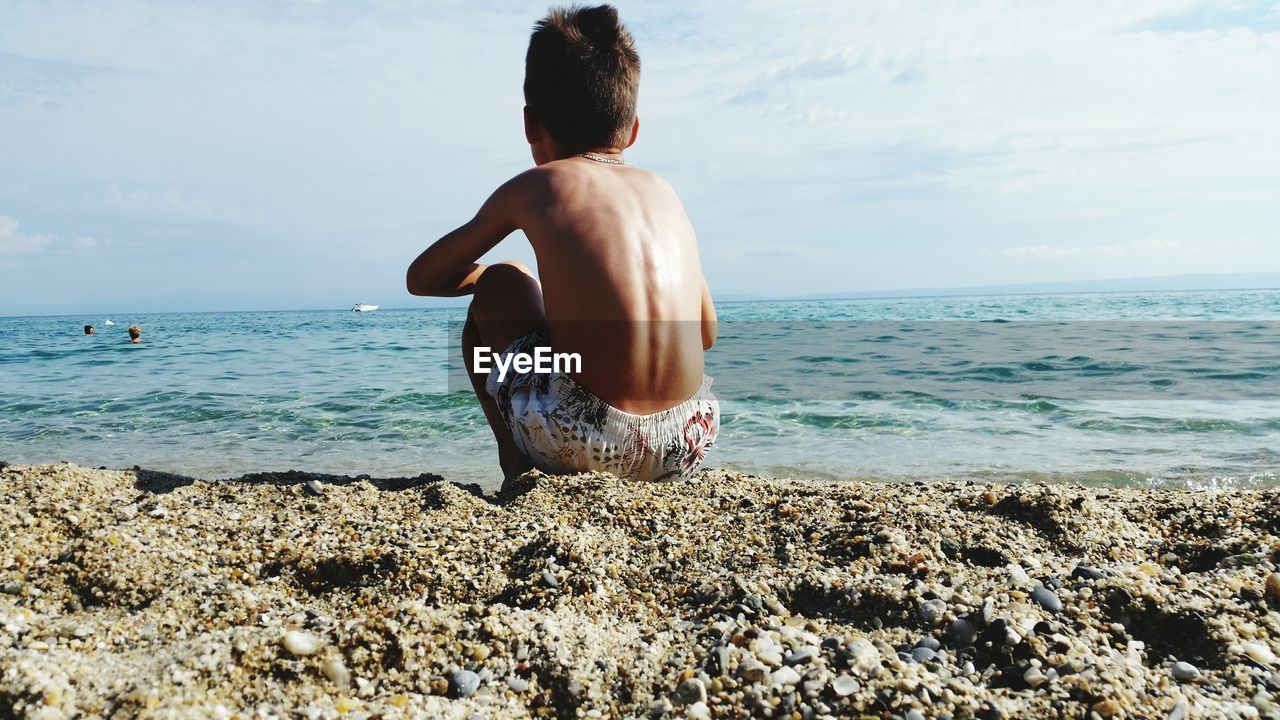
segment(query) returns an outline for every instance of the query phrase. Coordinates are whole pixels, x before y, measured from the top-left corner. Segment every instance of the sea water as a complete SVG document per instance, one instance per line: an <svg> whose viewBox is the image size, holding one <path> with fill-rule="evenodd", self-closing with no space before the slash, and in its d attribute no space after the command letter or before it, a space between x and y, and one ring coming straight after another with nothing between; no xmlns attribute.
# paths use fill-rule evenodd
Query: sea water
<svg viewBox="0 0 1280 720"><path fill-rule="evenodd" d="M720 339L706 360L723 408L721 432L707 465L782 477L897 480L957 479L1253 487L1280 484L1280 290L1169 293L1031 295L722 303ZM87 466L144 467L209 478L288 469L383 476L431 473L492 487L499 481L494 440L469 388L449 379L459 360L455 340L463 309L157 314L111 317L17 317L0 317L0 461L32 463L68 460ZM144 343L130 345L124 328L141 324ZM97 335L83 336L84 323L97 325Z"/></svg>

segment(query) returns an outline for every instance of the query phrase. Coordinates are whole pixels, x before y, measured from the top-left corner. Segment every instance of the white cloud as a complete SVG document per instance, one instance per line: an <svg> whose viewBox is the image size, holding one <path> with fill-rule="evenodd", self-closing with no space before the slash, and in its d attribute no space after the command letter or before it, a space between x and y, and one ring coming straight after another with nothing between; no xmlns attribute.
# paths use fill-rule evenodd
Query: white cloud
<svg viewBox="0 0 1280 720"><path fill-rule="evenodd" d="M18 222L12 217L0 213L0 256L11 256L28 255L38 253L48 248L54 239L52 236L44 235L29 236L18 232Z"/></svg>
<svg viewBox="0 0 1280 720"><path fill-rule="evenodd" d="M25 256L35 256L47 253L84 252L92 251L98 248L98 240L90 236L80 236L68 241L62 241L54 234L29 235L19 232L19 222L11 216L0 214L0 256L12 257Z"/></svg>
<svg viewBox="0 0 1280 720"><path fill-rule="evenodd" d="M99 208L178 219L219 222L241 220L241 215L230 205L216 205L203 198L191 198L172 187L156 192L136 189L125 191L113 180L102 193L89 199L90 204Z"/></svg>

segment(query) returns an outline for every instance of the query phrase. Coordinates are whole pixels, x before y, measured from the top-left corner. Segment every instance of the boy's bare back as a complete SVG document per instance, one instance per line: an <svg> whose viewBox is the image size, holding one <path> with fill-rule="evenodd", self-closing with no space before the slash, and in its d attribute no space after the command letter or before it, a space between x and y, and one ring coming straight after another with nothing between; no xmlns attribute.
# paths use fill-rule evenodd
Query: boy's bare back
<svg viewBox="0 0 1280 720"><path fill-rule="evenodd" d="M699 465L719 432L719 406L703 373L704 353L716 339L715 313L701 267L694 232L674 191L662 178L623 162L622 153L635 142L640 126L635 112L640 62L631 37L611 6L554 8L535 26L526 60L525 134L536 166L499 186L470 221L430 245L410 266L406 280L411 294L444 296L473 295L461 341L465 359L487 350L515 358L537 348L580 357L579 370L522 372L516 377L470 364L472 385L498 442L500 462L508 480L532 466L549 471L603 470L642 480L688 474ZM517 229L527 236L537 257L537 275L517 263L479 264L478 259Z"/></svg>
<svg viewBox="0 0 1280 720"><path fill-rule="evenodd" d="M712 313L692 228L673 189L657 175L625 165L608 164L579 156L545 164L518 177L513 188L516 219L536 253L552 347L558 352L578 352L584 360L577 380L619 409L642 415L665 409L691 396L702 380L704 343L702 325L704 310Z"/></svg>

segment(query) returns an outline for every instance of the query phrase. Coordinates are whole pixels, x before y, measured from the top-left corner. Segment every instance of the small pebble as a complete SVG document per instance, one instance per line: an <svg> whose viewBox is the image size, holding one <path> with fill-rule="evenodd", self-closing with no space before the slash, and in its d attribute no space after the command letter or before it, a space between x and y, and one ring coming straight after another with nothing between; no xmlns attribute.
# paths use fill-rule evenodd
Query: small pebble
<svg viewBox="0 0 1280 720"><path fill-rule="evenodd" d="M1171 675L1178 681L1183 682L1194 680L1200 676L1200 671L1196 666L1186 662L1180 661L1174 663L1170 668Z"/></svg>
<svg viewBox="0 0 1280 720"><path fill-rule="evenodd" d="M857 638L845 646L845 652L848 659L850 669L859 674L865 676L876 674L881 668L881 652L873 643L864 638Z"/></svg>
<svg viewBox="0 0 1280 720"><path fill-rule="evenodd" d="M1104 718L1116 717L1122 713L1123 709L1119 702L1113 699L1104 699L1092 705L1090 709L1093 712Z"/></svg>
<svg viewBox="0 0 1280 720"><path fill-rule="evenodd" d="M675 697L678 702L685 705L690 705L699 702L705 702L707 695L706 687L701 680L695 677L686 680L678 686L675 693Z"/></svg>
<svg viewBox="0 0 1280 720"><path fill-rule="evenodd" d="M965 647L972 645L977 640L978 634L977 630L973 623L963 618L959 618L952 623L952 637L955 643L960 646Z"/></svg>
<svg viewBox="0 0 1280 720"><path fill-rule="evenodd" d="M512 675L507 680L507 685L510 690L517 693L522 693L527 691L530 686L529 681L514 675Z"/></svg>
<svg viewBox="0 0 1280 720"><path fill-rule="evenodd" d="M788 666L784 666L770 673L770 683L775 686L783 686L781 685L794 686L800 682L801 676L795 670Z"/></svg>
<svg viewBox="0 0 1280 720"><path fill-rule="evenodd" d="M806 646L784 657L782 661L784 665L792 666L809 663L818 655L817 649L811 646Z"/></svg>
<svg viewBox="0 0 1280 720"><path fill-rule="evenodd" d="M1059 613L1064 609L1061 601L1055 593L1041 586L1038 586L1030 591L1030 598L1044 609L1055 614Z"/></svg>
<svg viewBox="0 0 1280 720"><path fill-rule="evenodd" d="M287 631L282 638L282 644L285 650L294 655L301 656L305 656L313 654L319 648L319 642L316 637L308 633L300 631Z"/></svg>
<svg viewBox="0 0 1280 720"><path fill-rule="evenodd" d="M919 611L920 618L926 623L930 625L936 625L942 622L947 606L944 601L935 598L924 602Z"/></svg>
<svg viewBox="0 0 1280 720"><path fill-rule="evenodd" d="M730 670L729 663L730 655L728 646L721 646L716 648L715 652L716 664L716 671L720 677L727 676Z"/></svg>
<svg viewBox="0 0 1280 720"><path fill-rule="evenodd" d="M448 683L448 689L451 696L458 698L469 697L478 689L480 682L479 676L474 672L465 669L456 671L450 676Z"/></svg>
<svg viewBox="0 0 1280 720"><path fill-rule="evenodd" d="M1276 658L1272 651L1265 644L1257 642L1251 642L1241 646L1242 653L1251 659L1259 663L1267 665L1274 663Z"/></svg>
<svg viewBox="0 0 1280 720"><path fill-rule="evenodd" d="M1077 565L1073 570L1071 574L1072 578L1080 579L1089 581L1102 579L1104 576L1102 572L1094 568L1083 565Z"/></svg>
<svg viewBox="0 0 1280 720"><path fill-rule="evenodd" d="M350 686L351 682L351 678L350 673L340 657L330 657L322 664L321 669L324 675L335 685L341 688L346 688Z"/></svg>
<svg viewBox="0 0 1280 720"><path fill-rule="evenodd" d="M936 656L936 651L927 647L915 647L910 654L913 660L921 663L933 660Z"/></svg>
<svg viewBox="0 0 1280 720"><path fill-rule="evenodd" d="M692 720L711 720L711 715L709 707L703 702L697 702L686 708L686 717Z"/></svg>
<svg viewBox="0 0 1280 720"><path fill-rule="evenodd" d="M1265 595L1275 601L1280 601L1280 572L1272 572L1266 577L1264 588Z"/></svg>
<svg viewBox="0 0 1280 720"><path fill-rule="evenodd" d="M1024 587L1031 584L1031 579L1025 570L1021 565L1014 563L1010 563L1005 567L1008 573L1011 581L1015 587Z"/></svg>
<svg viewBox="0 0 1280 720"><path fill-rule="evenodd" d="M837 696L844 697L852 694L861 688L858 680L846 674L842 674L834 678L831 682L831 687Z"/></svg>
<svg viewBox="0 0 1280 720"><path fill-rule="evenodd" d="M941 648L941 642L936 638L931 636L927 636L918 641L915 647L920 648L927 648L931 650L936 651Z"/></svg>
<svg viewBox="0 0 1280 720"><path fill-rule="evenodd" d="M322 486L314 480L307 480L303 486L307 492L313 495L323 495L324 493Z"/></svg>

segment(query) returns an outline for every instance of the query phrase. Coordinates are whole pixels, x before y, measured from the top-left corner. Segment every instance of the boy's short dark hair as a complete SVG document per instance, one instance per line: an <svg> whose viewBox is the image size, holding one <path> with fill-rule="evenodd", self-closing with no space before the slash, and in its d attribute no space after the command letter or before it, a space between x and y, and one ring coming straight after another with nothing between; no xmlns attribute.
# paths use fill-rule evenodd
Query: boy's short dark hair
<svg viewBox="0 0 1280 720"><path fill-rule="evenodd" d="M625 147L635 118L640 64L632 36L619 20L617 10L608 4L592 7L552 8L545 18L536 23L526 55L525 102L553 139L574 151L600 147Z"/></svg>

